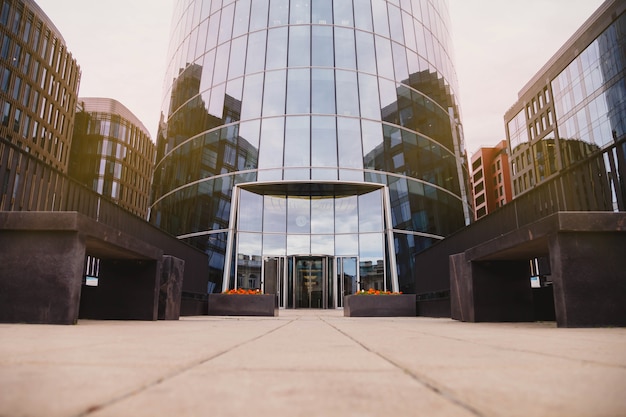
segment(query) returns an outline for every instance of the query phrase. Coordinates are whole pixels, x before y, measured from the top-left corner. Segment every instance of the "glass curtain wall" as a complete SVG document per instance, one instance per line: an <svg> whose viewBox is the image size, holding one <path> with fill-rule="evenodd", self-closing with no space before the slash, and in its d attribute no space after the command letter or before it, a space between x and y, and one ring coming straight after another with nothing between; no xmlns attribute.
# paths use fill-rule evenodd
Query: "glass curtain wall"
<svg viewBox="0 0 626 417"><path fill-rule="evenodd" d="M358 276L362 285L366 282L387 282L392 268L402 291L412 292L419 275L412 267L413 255L469 223L470 211L466 194L468 177L456 95L457 83L450 51L450 26L446 1L320 0L263 0L213 1L187 0L178 2L174 14L159 137L151 222L210 254L211 280L221 289L223 278L236 285L240 268L248 268L246 285L261 285L267 257L277 257L288 282L297 266L288 256L332 256L324 269L326 276ZM336 265L355 257L359 266L339 270ZM308 185L308 194L290 189L290 185ZM365 192L358 184L376 184L381 188ZM278 190L251 186L279 183ZM351 184L337 195L337 188L329 184ZM235 204L233 189L241 189L239 205ZM382 209L372 212L370 199Z"/></svg>

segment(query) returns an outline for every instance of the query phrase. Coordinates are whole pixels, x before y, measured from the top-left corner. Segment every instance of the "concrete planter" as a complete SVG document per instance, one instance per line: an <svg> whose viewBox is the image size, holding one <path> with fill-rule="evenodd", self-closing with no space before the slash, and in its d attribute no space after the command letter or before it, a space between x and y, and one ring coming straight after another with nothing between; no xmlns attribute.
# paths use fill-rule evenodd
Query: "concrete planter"
<svg viewBox="0 0 626 417"><path fill-rule="evenodd" d="M398 317L402 316L411 317L416 317L416 294L401 294L399 295L351 295L344 297L344 316L349 317Z"/></svg>
<svg viewBox="0 0 626 417"><path fill-rule="evenodd" d="M252 295L228 294L208 294L208 315L221 316L278 316L278 309L276 303L276 295L272 294Z"/></svg>

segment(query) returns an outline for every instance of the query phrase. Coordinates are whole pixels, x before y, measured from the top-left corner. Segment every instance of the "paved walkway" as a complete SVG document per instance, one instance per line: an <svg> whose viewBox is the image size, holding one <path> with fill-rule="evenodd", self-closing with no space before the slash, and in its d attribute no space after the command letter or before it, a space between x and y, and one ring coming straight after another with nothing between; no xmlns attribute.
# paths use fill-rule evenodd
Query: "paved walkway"
<svg viewBox="0 0 626 417"><path fill-rule="evenodd" d="M626 328L580 329L556 329L553 323L506 324L473 324L433 318L344 318L340 311L296 311L281 311L279 317L188 317L176 322L81 321L75 326L0 324L0 416L134 416L257 416L382 416L387 417L410 416L616 416L626 416Z"/></svg>

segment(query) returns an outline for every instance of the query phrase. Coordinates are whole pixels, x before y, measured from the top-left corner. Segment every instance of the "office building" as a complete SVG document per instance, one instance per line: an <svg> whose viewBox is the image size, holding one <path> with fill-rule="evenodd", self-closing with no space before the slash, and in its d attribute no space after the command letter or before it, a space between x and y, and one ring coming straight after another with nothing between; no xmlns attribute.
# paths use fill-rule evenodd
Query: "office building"
<svg viewBox="0 0 626 417"><path fill-rule="evenodd" d="M572 200L570 208L580 210L624 210L626 206L621 197L623 190L616 189L625 175L626 101L626 14L626 5L623 1L607 0L599 8L520 91L518 100L505 114L506 131L510 154L512 184L514 198L564 171L576 169L584 160L603 154L603 158L596 159L594 165L581 169L577 179L569 184L566 198Z"/></svg>
<svg viewBox="0 0 626 417"><path fill-rule="evenodd" d="M468 200L469 180L457 99L457 83L451 52L449 16L446 1L318 0L243 0L222 2L193 0L176 2L157 149L151 222L209 254L210 279L219 290L231 288L257 288L277 295L281 308L342 308L343 295L370 288L413 292L420 273L412 268L414 255L469 223L473 214Z"/></svg>
<svg viewBox="0 0 626 417"><path fill-rule="evenodd" d="M474 210L475 219L481 218L510 201L512 197L509 165L507 151L507 143L504 139L494 147L482 147L471 156L471 177L473 194Z"/></svg>
<svg viewBox="0 0 626 417"><path fill-rule="evenodd" d="M80 97L76 114L70 157L69 175L73 178L102 195L108 197L127 210L143 218L147 218L156 150L148 131L137 117L123 105L114 99L106 98L88 98Z"/></svg>

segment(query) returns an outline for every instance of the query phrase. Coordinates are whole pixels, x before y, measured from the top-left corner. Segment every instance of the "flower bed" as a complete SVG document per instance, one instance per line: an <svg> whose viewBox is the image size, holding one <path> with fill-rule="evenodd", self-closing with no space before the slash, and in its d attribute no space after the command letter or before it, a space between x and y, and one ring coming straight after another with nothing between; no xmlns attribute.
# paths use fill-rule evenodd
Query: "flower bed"
<svg viewBox="0 0 626 417"><path fill-rule="evenodd" d="M377 294L375 290L371 293L367 292L362 292L344 297L344 316L349 317L416 317L416 294L406 294L386 292L379 291Z"/></svg>
<svg viewBox="0 0 626 417"><path fill-rule="evenodd" d="M249 292L243 289L243 292L234 292L208 295L208 315L223 316L278 316L278 311L275 294L263 294L257 291Z"/></svg>

